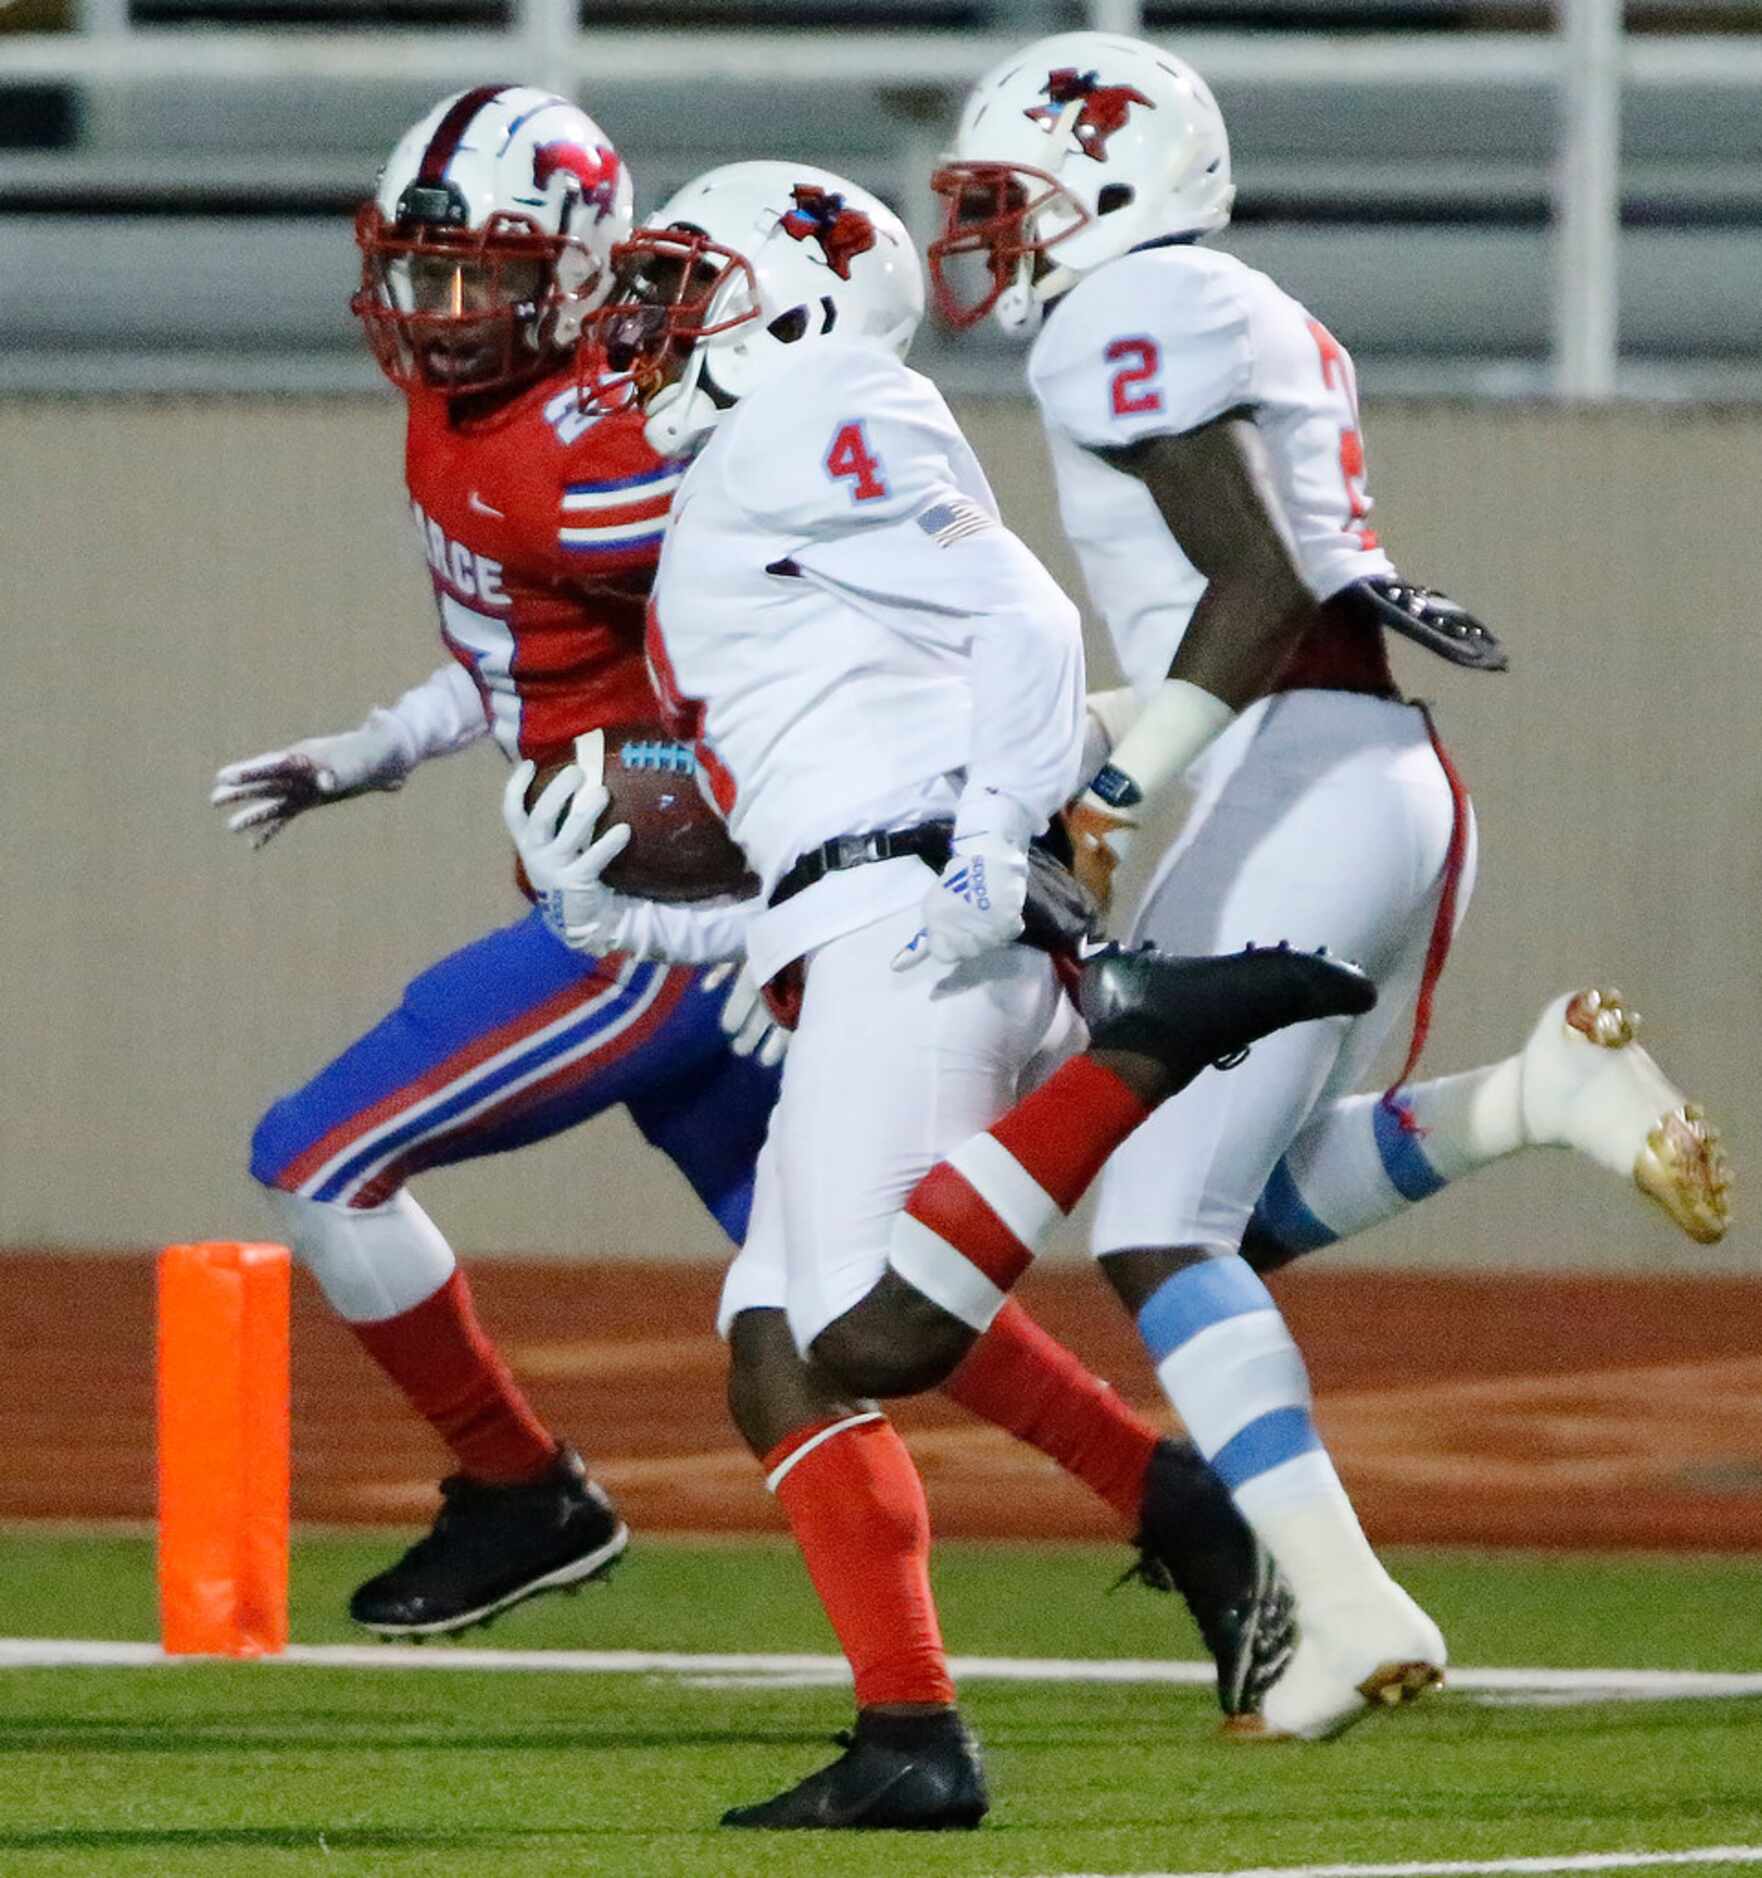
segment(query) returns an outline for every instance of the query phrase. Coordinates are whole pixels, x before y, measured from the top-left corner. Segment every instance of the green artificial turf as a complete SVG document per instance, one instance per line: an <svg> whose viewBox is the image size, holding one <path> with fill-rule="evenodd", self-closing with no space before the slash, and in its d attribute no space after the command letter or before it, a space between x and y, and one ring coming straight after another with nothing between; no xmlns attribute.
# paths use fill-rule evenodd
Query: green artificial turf
<svg viewBox="0 0 1762 1878"><path fill-rule="evenodd" d="M964 1703L986 1742L996 1810L977 1835L729 1835L714 1824L723 1806L764 1795L831 1757L830 1734L850 1716L845 1690L693 1686L676 1677L384 1672L283 1666L193 1664L170 1670L17 1670L0 1673L0 1874L119 1873L551 1874L940 1875L1184 1872L1323 1862L1471 1859L1762 1843L1762 1702L1736 1700L1495 1707L1449 1692L1318 1749L1221 1745L1200 1689L973 1682ZM1762 1670L1762 1573L1753 1562L1411 1554L1395 1569L1444 1624L1459 1661L1482 1664ZM793 1555L774 1543L691 1545L644 1541L608 1587L525 1607L469 1641L511 1648L821 1651L831 1642ZM1103 1594L1123 1555L1109 1549L948 1544L937 1576L947 1633L958 1652L1059 1657L1196 1654L1192 1633L1167 1600L1134 1590ZM0 1534L0 1634L143 1638L153 1635L150 1547L143 1539ZM292 1622L298 1641L348 1639L342 1599L396 1544L353 1536L303 1538L296 1547Z"/></svg>

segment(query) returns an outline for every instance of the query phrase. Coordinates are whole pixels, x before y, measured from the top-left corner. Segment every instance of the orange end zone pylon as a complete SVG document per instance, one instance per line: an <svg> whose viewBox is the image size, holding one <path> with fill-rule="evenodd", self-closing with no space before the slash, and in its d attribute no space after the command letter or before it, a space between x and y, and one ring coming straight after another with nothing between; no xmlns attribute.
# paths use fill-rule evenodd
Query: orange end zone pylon
<svg viewBox="0 0 1762 1878"><path fill-rule="evenodd" d="M163 1648L170 1654L257 1655L278 1652L286 1646L289 1509L289 1251L278 1245L223 1242L167 1246L160 1256L158 1278L158 1574Z"/></svg>

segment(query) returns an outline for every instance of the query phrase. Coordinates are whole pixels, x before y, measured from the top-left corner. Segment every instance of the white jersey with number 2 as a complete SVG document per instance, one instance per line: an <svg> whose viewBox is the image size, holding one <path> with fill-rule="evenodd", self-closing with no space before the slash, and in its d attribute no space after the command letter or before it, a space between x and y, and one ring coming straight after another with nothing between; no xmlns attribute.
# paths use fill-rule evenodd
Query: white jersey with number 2
<svg viewBox="0 0 1762 1878"><path fill-rule="evenodd" d="M1206 582L1178 546L1144 484L1096 455L1095 450L1193 430L1237 409L1252 414L1265 444L1281 505L1293 528L1301 572L1319 600L1355 580L1394 571L1368 524L1370 507L1351 358L1325 328L1269 278L1228 255L1191 245L1167 245L1132 253L1090 274L1061 300L1031 349L1027 375L1048 436L1063 523L1128 680L1143 694L1164 678Z"/></svg>
<svg viewBox="0 0 1762 1878"><path fill-rule="evenodd" d="M984 474L935 387L886 352L856 343L818 342L740 401L718 426L679 486L651 604L648 646L652 672L676 733L697 739L701 774L767 894L801 855L830 838L951 818L964 791L995 791L1041 827L1074 789L1081 757L1083 665L1077 610L1023 544L1002 525ZM921 861L907 857L839 871L755 920L747 936L752 966L762 980L818 944L920 900L930 879Z"/></svg>

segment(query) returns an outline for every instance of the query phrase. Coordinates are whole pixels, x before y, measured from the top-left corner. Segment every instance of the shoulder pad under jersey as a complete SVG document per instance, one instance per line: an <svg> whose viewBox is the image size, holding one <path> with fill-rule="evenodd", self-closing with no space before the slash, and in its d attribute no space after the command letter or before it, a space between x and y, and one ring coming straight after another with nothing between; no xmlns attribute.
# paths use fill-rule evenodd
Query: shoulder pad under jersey
<svg viewBox="0 0 1762 1878"><path fill-rule="evenodd" d="M567 447L563 460L558 540L584 574L611 573L651 560L658 554L669 508L686 468L684 461L660 457L646 441L640 413L617 412L600 417Z"/></svg>
<svg viewBox="0 0 1762 1878"><path fill-rule="evenodd" d="M996 506L980 469L939 392L929 381L877 347L821 344L805 349L801 368L766 381L731 416L723 454L725 483L737 502L761 524L781 534L817 537L899 521L952 489L978 500L994 515Z"/></svg>
<svg viewBox="0 0 1762 1878"><path fill-rule="evenodd" d="M1230 257L1185 245L1136 252L1104 265L1065 296L1035 342L1028 363L1029 385L1045 419L1083 444L1102 447L1127 445L1149 435L1181 435L1251 401L1253 355L1246 287L1252 276Z"/></svg>

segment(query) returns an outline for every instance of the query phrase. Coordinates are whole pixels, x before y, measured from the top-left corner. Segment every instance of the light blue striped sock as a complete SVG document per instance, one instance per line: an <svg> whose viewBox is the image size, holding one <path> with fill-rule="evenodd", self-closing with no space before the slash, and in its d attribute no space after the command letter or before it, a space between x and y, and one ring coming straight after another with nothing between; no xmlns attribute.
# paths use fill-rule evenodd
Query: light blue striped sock
<svg viewBox="0 0 1762 1878"><path fill-rule="evenodd" d="M1400 1098L1393 1106L1380 1095L1363 1094L1338 1101L1314 1116L1273 1171L1256 1205L1251 1224L1254 1231L1294 1256L1315 1251L1393 1217L1448 1186L1450 1177L1428 1152L1426 1131L1414 1124L1411 1108Z"/></svg>
<svg viewBox="0 0 1762 1878"><path fill-rule="evenodd" d="M1204 1260L1171 1276L1143 1303L1137 1324L1169 1400L1200 1449L1232 1491L1321 1447L1310 1412L1310 1393L1305 1365L1268 1290L1243 1259L1234 1256Z"/></svg>
<svg viewBox="0 0 1762 1878"><path fill-rule="evenodd" d="M1245 1519L1271 1552L1296 1592L1300 1610L1366 1594L1387 1580L1365 1539L1314 1423L1306 1368L1276 1305L1258 1276L1239 1256L1209 1259L1170 1276L1139 1309L1138 1325L1168 1399L1208 1461L1228 1487Z"/></svg>

